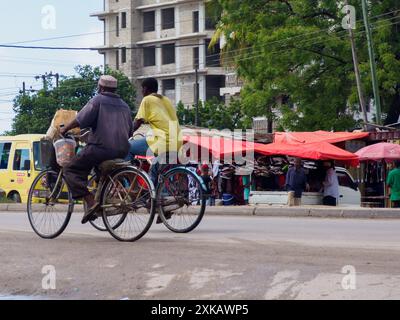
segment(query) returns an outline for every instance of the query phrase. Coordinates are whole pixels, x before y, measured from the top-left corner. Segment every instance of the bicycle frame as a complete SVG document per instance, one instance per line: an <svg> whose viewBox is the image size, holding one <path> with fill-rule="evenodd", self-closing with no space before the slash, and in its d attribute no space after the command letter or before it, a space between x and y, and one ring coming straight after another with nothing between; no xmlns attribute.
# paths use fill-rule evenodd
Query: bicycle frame
<svg viewBox="0 0 400 320"><path fill-rule="evenodd" d="M186 167L181 165L168 170L159 174L161 178L168 173L184 169L185 170L189 170ZM204 192L208 191L207 190L207 188L203 180L196 172L192 172L200 182L201 187Z"/></svg>
<svg viewBox="0 0 400 320"><path fill-rule="evenodd" d="M158 174L158 181L160 184L162 178L168 173L178 170L183 170L181 169L188 170L184 165L178 165L171 168L167 168L171 165L166 164L167 167L165 168L160 168ZM206 193L207 192L207 188L203 180L196 172L192 172L200 182L201 187L204 192L205 198L209 198L211 196ZM140 165L138 168L139 169L145 173L147 174L147 172L142 169L142 164L143 160L135 159L139 161Z"/></svg>
<svg viewBox="0 0 400 320"><path fill-rule="evenodd" d="M63 172L62 168L61 168L58 174L57 179L55 185L55 186L59 186L58 185L62 179ZM49 200L53 198L54 196L54 194L57 189L56 187L55 187L52 192L49 196ZM61 192L62 188L61 188L59 192Z"/></svg>
<svg viewBox="0 0 400 320"><path fill-rule="evenodd" d="M99 182L98 193L100 189L100 193L101 192L106 180L108 179L113 183L114 187L118 187L112 178L115 175L120 171L123 171L129 168L136 170L140 170L142 174L146 177L150 183L150 196L152 199L156 199L156 191L154 186L148 174L143 170L137 168L133 166L126 166L128 167L119 168L114 170L109 174L105 177L101 177ZM125 201L132 190L132 189L136 182L136 180L138 176L136 175L134 181L130 183L129 191L125 191L126 195L124 199L120 199L121 201ZM102 208L109 208L118 206L118 205L113 204L111 205L102 205ZM125 204L121 202L120 206L124 205ZM142 192L143 188L142 188L139 194ZM125 187L121 185L121 187L125 188Z"/></svg>

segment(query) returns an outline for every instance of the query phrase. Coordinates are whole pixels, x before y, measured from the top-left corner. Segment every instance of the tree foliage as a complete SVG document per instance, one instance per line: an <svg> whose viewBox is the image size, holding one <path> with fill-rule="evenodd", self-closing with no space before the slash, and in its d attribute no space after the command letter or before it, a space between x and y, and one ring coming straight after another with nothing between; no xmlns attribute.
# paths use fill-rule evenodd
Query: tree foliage
<svg viewBox="0 0 400 320"><path fill-rule="evenodd" d="M231 101L229 105L215 99L200 103L199 108L199 126L212 129L228 129L232 130L237 129L244 129L250 127L251 125L248 118L243 114L241 101L235 99ZM195 106L191 107L186 107L180 102L177 106L177 113L180 123L184 125L195 125L196 114L196 110Z"/></svg>
<svg viewBox="0 0 400 320"><path fill-rule="evenodd" d="M227 43L224 49L224 62L236 67L239 75L246 83L242 93L244 112L249 117L265 115L275 118L282 129L297 130L342 130L351 129L355 124L354 115L359 112L351 49L348 32L342 28L342 20L344 15L341 11L343 3L335 0L214 0L224 10L216 35L223 34ZM400 87L398 77L400 70L400 36L398 23L398 0L370 1L370 12L377 59L377 67L384 114L387 114L386 122L395 122L400 115ZM367 47L360 0L350 0L348 4L355 5L357 16L356 42L360 61L361 74L367 100L373 99Z"/></svg>
<svg viewBox="0 0 400 320"><path fill-rule="evenodd" d="M97 89L97 84L98 80L103 73L99 67L83 66L77 66L75 69L77 75L61 79L58 89L50 84L46 91L43 89L34 94L20 94L15 99L13 108L16 114L12 126L12 131L8 134L13 134L38 133L42 134L46 132L57 109L66 109L79 111L89 100L95 96ZM114 76L118 81L118 93L124 101L126 101L133 111L135 107L135 99L136 95L135 90L128 78L122 72L106 69L104 73Z"/></svg>

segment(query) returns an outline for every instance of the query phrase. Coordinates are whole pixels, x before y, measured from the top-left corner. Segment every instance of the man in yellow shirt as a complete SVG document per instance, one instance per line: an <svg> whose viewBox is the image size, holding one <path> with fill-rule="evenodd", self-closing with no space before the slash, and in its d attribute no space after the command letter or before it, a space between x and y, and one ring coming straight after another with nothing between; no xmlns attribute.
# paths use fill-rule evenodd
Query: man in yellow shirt
<svg viewBox="0 0 400 320"><path fill-rule="evenodd" d="M134 121L134 131L138 130L142 124L147 123L150 125L152 131L146 138L130 141L129 161L136 156L154 156L159 157L152 166L151 177L155 185L157 180L158 165L164 163L168 160L163 156L167 153L173 153L177 155L182 145L182 137L179 122L176 111L171 102L167 97L157 94L158 90L158 83L156 79L152 78L147 78L142 83L142 93L144 97L142 101ZM177 160L176 156L173 160ZM171 161L171 156L169 160Z"/></svg>

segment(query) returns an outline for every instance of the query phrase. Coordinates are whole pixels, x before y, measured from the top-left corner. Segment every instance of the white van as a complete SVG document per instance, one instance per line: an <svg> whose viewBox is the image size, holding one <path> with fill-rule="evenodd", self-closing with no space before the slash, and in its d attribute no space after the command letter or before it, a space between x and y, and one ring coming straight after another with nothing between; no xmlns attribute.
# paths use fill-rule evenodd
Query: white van
<svg viewBox="0 0 400 320"><path fill-rule="evenodd" d="M356 183L351 175L345 168L337 167L336 170L339 182L339 193L338 206L361 206L361 193L358 187L358 184Z"/></svg>
<svg viewBox="0 0 400 320"><path fill-rule="evenodd" d="M339 193L338 206L361 206L361 193L356 182L354 180L349 171L341 167L335 167L339 182ZM280 205L286 205L288 201L288 193L285 191L251 191L249 201L250 204L257 204ZM302 196L302 205L322 205L323 194L316 192L304 192Z"/></svg>

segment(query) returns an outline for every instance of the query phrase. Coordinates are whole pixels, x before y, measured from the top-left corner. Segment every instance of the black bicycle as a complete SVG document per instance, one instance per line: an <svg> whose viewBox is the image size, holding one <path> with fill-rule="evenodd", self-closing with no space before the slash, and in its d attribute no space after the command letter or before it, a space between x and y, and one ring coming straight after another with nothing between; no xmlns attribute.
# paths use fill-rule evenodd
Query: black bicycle
<svg viewBox="0 0 400 320"><path fill-rule="evenodd" d="M201 177L187 167L179 165L161 165L159 169L157 185L155 189L155 202L156 212L159 218L166 227L170 230L177 233L187 233L195 229L200 223L205 213L206 207L206 201L208 196L206 187ZM94 195L99 194L98 189L97 175L93 175L89 182L89 189ZM95 228L101 231L108 231L107 226L100 220L96 220L90 222ZM135 159L132 165L140 172L147 172L142 168L146 160ZM110 226L117 227L119 222L115 220ZM155 184L151 183L152 187Z"/></svg>
<svg viewBox="0 0 400 320"><path fill-rule="evenodd" d="M135 241L144 236L149 229L154 219L156 207L155 202L156 197L153 184L146 172L134 167L130 163L123 160L106 161L99 166L99 176L96 188L96 198L101 207L97 213L97 220L101 220L104 227L116 239L122 241ZM74 209L75 202L72 198L70 190L64 177L63 168L58 169L48 169L43 171L35 178L29 191L27 207L28 217L31 225L36 234L45 239L53 239L62 234L69 222Z"/></svg>

